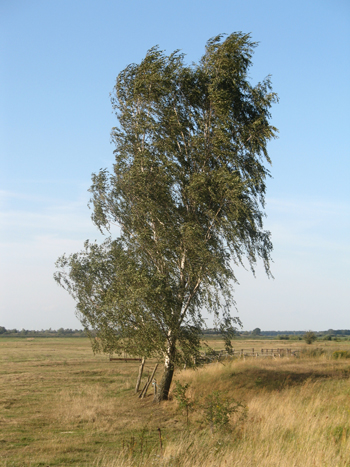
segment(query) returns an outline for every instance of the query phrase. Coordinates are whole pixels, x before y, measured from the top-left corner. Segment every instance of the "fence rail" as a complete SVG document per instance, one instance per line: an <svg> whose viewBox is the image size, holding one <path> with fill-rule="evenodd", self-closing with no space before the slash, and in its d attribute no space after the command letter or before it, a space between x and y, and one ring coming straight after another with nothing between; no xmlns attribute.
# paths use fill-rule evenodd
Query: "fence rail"
<svg viewBox="0 0 350 467"><path fill-rule="evenodd" d="M261 349L250 348L246 349L233 349L229 352L223 350L217 351L213 351L209 353L205 352L201 354L199 361L203 363L204 362L220 361L222 359L238 358L253 357L257 358L262 357L280 358L283 357L295 357L299 355L300 349L283 348L269 349Z"/></svg>
<svg viewBox="0 0 350 467"><path fill-rule="evenodd" d="M141 362L142 360L143 359L139 358L122 357L109 357L109 361L124 361L122 362L134 361Z"/></svg>

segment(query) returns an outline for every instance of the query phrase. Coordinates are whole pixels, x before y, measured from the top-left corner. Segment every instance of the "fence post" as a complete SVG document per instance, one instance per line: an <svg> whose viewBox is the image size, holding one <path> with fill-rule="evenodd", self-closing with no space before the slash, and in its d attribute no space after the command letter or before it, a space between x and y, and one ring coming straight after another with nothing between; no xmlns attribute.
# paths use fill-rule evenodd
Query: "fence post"
<svg viewBox="0 0 350 467"><path fill-rule="evenodd" d="M160 451L162 455L162 441L161 430L162 429L158 428L159 435L160 445Z"/></svg>
<svg viewBox="0 0 350 467"><path fill-rule="evenodd" d="M157 391L157 383L156 379L154 379L152 385L153 383L154 389L154 400L156 399Z"/></svg>
<svg viewBox="0 0 350 467"><path fill-rule="evenodd" d="M153 379L153 378L158 366L158 363L157 363L153 371L151 376L147 382L145 387L142 393L141 398L144 398L146 395L148 388L150 384Z"/></svg>
<svg viewBox="0 0 350 467"><path fill-rule="evenodd" d="M135 389L135 394L138 393L141 380L144 366L145 360L145 358L142 358L142 361L140 366L139 371L138 377Z"/></svg>
<svg viewBox="0 0 350 467"><path fill-rule="evenodd" d="M144 394L146 388L148 388L150 380L150 376L149 375L145 384L138 397L141 398L143 398L143 394Z"/></svg>

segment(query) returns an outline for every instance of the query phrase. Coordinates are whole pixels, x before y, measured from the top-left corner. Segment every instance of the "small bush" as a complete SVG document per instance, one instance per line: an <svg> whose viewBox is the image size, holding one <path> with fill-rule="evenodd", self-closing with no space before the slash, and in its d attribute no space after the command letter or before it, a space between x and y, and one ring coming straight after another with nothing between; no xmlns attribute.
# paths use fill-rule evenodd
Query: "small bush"
<svg viewBox="0 0 350 467"><path fill-rule="evenodd" d="M350 351L342 350L337 350L339 351L334 351L332 354L332 358L336 359L345 358L350 358Z"/></svg>
<svg viewBox="0 0 350 467"><path fill-rule="evenodd" d="M282 340L288 340L290 339L289 335L281 335L277 337L279 338L277 339Z"/></svg>
<svg viewBox="0 0 350 467"><path fill-rule="evenodd" d="M175 381L175 385L176 387L174 391L174 396L178 403L178 405L180 409L184 409L186 413L187 426L188 426L189 420L188 418L189 412L193 410L193 405L194 405L186 395L186 392L189 387L189 383L182 386L180 382L179 381Z"/></svg>
<svg viewBox="0 0 350 467"><path fill-rule="evenodd" d="M314 332L310 331L309 331L304 334L303 338L307 344L311 344L316 340L316 336Z"/></svg>
<svg viewBox="0 0 350 467"><path fill-rule="evenodd" d="M302 337L298 335L291 335L290 334L289 339L294 341L298 341L302 340Z"/></svg>
<svg viewBox="0 0 350 467"><path fill-rule="evenodd" d="M209 423L210 429L213 434L214 428L217 429L227 428L230 420L230 416L234 413L236 413L241 409L245 412L246 407L241 403L233 399L227 399L221 396L221 395L218 391L214 391L213 393L208 396L205 401L204 407L204 413L205 421Z"/></svg>

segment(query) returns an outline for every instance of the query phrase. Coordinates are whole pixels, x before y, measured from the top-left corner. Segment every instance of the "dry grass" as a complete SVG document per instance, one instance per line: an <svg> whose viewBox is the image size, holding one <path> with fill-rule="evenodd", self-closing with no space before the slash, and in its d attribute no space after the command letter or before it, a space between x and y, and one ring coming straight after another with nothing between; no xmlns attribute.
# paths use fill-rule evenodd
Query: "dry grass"
<svg viewBox="0 0 350 467"><path fill-rule="evenodd" d="M210 365L195 372L188 370L181 372L177 377L181 382L190 384L189 396L197 402L198 411L191 416L191 427L176 440L168 442L161 456L156 450L144 459L138 457L131 459L126 452L121 453L117 459L102 459L95 464L104 467L153 465L186 467L233 466L241 467L254 466L284 467L299 466L350 466L350 383L348 377L350 366L346 363L318 358L301 360L261 360L257 362L239 361L224 366L219 364ZM203 422L200 406L206 395L216 389L229 397L245 401L248 409L247 417L233 424L228 432L217 430L213 436ZM275 384L267 379L263 381L263 375L271 376L273 373ZM175 411L176 402L170 402L168 409Z"/></svg>
<svg viewBox="0 0 350 467"><path fill-rule="evenodd" d="M247 359L209 365L196 371L186 370L177 373L174 378L191 385L187 393L195 403L195 410L190 416L190 424L187 429L184 413L179 413L175 399L160 405L153 404L151 396L141 401L133 394L138 368L138 363L109 363L104 356L93 356L87 339L36 339L32 341L9 339L0 339L0 465L4 467L35 466L92 466L99 467L126 466L245 466L350 466L350 366L347 360L333 360L328 357L334 349L349 348L347 343L325 343L326 354L315 357L268 359ZM233 418L229 430L211 433L204 421L202 405L207 395L216 390L230 399L242 401L248 408L246 418ZM274 342L261 342L253 347L282 347ZM161 428L163 449L160 453L158 427ZM153 363L148 363L146 373L151 370ZM252 347L250 342L241 347Z"/></svg>

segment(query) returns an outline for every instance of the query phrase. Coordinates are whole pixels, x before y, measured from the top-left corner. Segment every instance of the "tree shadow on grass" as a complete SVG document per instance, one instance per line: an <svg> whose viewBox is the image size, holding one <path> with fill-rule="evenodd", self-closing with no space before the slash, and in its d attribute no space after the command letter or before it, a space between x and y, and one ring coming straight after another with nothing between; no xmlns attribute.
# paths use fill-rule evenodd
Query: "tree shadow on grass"
<svg viewBox="0 0 350 467"><path fill-rule="evenodd" d="M340 380L349 378L350 374L349 370L345 370L334 372L316 372L308 371L300 372L271 370L267 369L248 369L242 372L233 373L230 375L232 383L238 388L255 389L263 389L269 391L279 391L291 387L301 385L307 381L317 381L335 379Z"/></svg>

